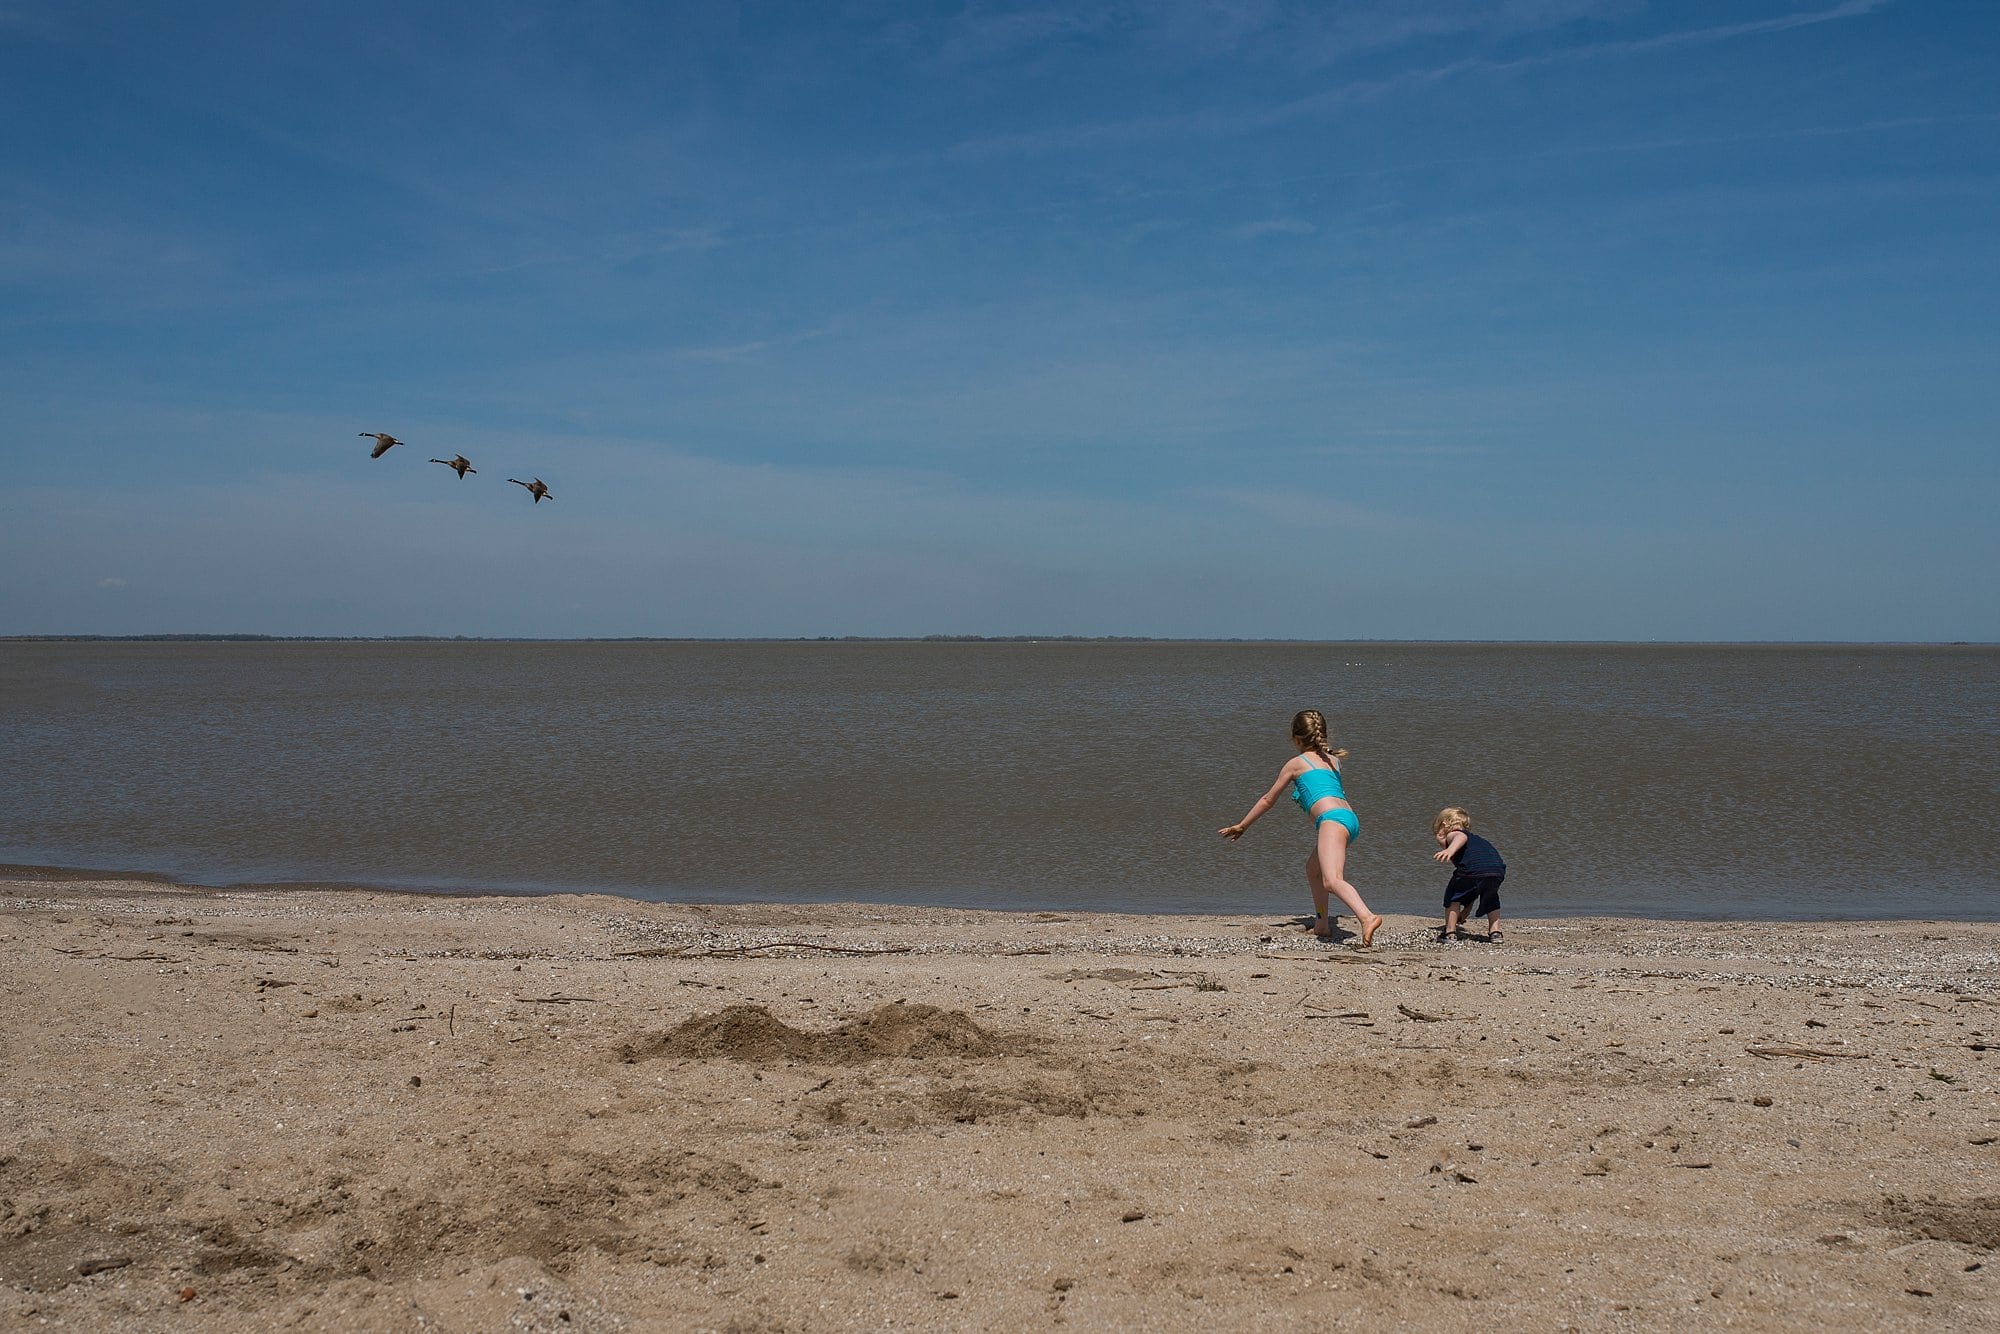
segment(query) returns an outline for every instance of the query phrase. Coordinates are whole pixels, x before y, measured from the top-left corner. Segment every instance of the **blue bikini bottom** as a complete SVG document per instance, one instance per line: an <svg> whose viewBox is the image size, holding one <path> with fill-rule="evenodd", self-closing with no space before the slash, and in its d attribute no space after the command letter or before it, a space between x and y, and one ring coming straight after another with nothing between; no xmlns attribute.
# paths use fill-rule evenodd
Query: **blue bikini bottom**
<svg viewBox="0 0 2000 1334"><path fill-rule="evenodd" d="M1321 822L1332 821L1339 823L1347 830L1350 843L1359 837L1359 822L1354 810L1342 807L1332 807L1314 817L1315 830Z"/></svg>

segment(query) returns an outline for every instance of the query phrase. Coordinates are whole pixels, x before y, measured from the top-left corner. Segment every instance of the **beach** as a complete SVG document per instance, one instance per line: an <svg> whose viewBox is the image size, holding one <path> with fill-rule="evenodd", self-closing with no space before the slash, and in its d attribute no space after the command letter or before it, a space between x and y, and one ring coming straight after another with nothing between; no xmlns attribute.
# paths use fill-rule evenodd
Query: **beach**
<svg viewBox="0 0 2000 1334"><path fill-rule="evenodd" d="M1438 946L1432 917L1393 914L1372 949L1310 940L1284 910L1181 917L853 905L685 906L600 896L458 897L322 888L203 889L150 880L22 871L0 878L0 1115L0 1325L25 1329L565 1330L1138 1329L1979 1328L2000 1323L2000 924L1952 922L1725 923L1624 919L1510 920L1507 943Z"/></svg>

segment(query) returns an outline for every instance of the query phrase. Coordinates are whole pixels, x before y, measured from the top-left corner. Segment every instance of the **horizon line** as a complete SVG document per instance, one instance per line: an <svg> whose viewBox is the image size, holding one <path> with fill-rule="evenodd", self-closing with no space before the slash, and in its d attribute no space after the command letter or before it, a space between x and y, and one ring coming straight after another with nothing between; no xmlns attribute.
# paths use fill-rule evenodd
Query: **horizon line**
<svg viewBox="0 0 2000 1334"><path fill-rule="evenodd" d="M1687 639L1523 638L1519 639L1362 637L1321 639L1266 636L1193 636L1038 634L804 635L728 636L612 635L564 636L403 634L374 635L167 632L127 635L78 633L0 635L0 643L519 643L552 644L625 643L744 644L767 643L1134 643L1167 644L1587 646L1698 647L2000 647L2000 640L1790 639Z"/></svg>

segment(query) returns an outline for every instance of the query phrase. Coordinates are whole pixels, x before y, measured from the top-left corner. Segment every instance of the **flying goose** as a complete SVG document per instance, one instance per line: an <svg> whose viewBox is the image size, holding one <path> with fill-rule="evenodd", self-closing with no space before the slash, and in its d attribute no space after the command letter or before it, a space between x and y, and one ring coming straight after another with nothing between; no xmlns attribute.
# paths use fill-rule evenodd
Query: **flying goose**
<svg viewBox="0 0 2000 1334"><path fill-rule="evenodd" d="M371 452L370 459L379 458L391 448L397 445L405 443L387 433L376 433L362 432L357 435L375 439L377 442Z"/></svg>
<svg viewBox="0 0 2000 1334"><path fill-rule="evenodd" d="M476 474L477 470L471 467L468 459L461 454L455 454L450 460L433 458L428 461L435 464L442 464L453 469L461 480L469 473Z"/></svg>
<svg viewBox="0 0 2000 1334"><path fill-rule="evenodd" d="M552 498L552 494L541 479L537 478L530 482L523 482L518 479L508 478L509 483L522 486L531 493L534 498L534 503L539 504L543 498Z"/></svg>

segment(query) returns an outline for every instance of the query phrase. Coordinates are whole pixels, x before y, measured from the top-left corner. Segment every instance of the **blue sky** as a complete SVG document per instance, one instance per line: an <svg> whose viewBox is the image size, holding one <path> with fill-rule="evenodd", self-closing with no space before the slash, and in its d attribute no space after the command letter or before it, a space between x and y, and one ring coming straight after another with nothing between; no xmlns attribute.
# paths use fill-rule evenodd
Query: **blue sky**
<svg viewBox="0 0 2000 1334"><path fill-rule="evenodd" d="M2000 639L2000 280L2000 7L1983 0L1414 0L1004 4L138 4L0 0L0 462L0 633L699 635L1052 633L1331 638ZM462 482L426 460L459 452L480 471ZM538 506L506 477L544 477L555 497ZM363 430L410 442L371 462Z"/></svg>

